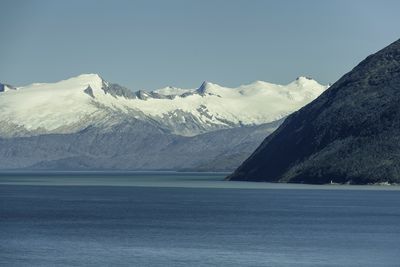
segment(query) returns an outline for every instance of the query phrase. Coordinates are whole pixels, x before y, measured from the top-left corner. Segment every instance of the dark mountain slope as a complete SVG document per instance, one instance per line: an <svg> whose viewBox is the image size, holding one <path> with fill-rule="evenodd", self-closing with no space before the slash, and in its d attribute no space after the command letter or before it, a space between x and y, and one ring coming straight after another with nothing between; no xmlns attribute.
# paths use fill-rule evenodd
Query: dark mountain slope
<svg viewBox="0 0 400 267"><path fill-rule="evenodd" d="M6 138L0 138L0 169L17 170L25 169L32 170L190 170L213 171L232 171L256 149L265 137L276 129L280 125L280 121L254 126L220 130L191 137L178 136L164 131L150 123L131 119L114 126L109 129L90 127L77 133L67 134L51 134L28 137Z"/></svg>
<svg viewBox="0 0 400 267"><path fill-rule="evenodd" d="M375 54L368 57L351 71L345 75L314 101L288 117L278 130L266 138L254 153L227 179L234 180L265 181L321 184L330 182L362 184L381 182L400 183L400 39Z"/></svg>

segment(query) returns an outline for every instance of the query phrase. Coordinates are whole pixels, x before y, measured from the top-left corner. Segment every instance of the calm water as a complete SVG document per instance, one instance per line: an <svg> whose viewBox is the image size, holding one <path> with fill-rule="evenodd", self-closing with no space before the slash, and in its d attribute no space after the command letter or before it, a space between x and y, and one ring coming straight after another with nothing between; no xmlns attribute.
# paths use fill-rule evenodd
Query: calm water
<svg viewBox="0 0 400 267"><path fill-rule="evenodd" d="M222 266L400 266L400 192L397 187L306 186L302 185L279 185L259 183L227 182L221 181L225 174L210 174L138 173L113 175L96 173L88 174L70 174L60 173L56 175L31 174L15 175L0 174L0 266Z"/></svg>

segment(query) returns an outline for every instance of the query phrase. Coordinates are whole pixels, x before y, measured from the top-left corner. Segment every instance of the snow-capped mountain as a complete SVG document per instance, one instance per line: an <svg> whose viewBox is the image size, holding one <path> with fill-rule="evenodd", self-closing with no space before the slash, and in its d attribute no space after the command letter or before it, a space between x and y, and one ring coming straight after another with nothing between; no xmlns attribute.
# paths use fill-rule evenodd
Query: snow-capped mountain
<svg viewBox="0 0 400 267"><path fill-rule="evenodd" d="M107 131L128 119L134 119L150 123L161 131L184 136L192 136L221 129L264 124L278 120L297 110L319 96L327 87L310 78L300 77L286 85L280 85L259 81L234 88L225 87L205 81L198 89L184 89L172 87L168 87L152 91L132 91L117 84L109 83L96 74L85 74L55 83L36 83L26 86L15 88L11 86L0 84L0 137L33 136L52 133L65 134L81 131L91 126Z"/></svg>

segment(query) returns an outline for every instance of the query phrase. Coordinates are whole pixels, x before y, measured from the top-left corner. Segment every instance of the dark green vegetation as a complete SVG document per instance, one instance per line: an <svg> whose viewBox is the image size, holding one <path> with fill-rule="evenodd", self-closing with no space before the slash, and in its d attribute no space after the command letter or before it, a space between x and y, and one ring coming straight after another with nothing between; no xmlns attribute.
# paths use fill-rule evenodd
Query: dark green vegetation
<svg viewBox="0 0 400 267"><path fill-rule="evenodd" d="M255 152L227 179L238 180L281 182L325 184L330 182L360 184L377 183L381 182L400 183L400 39L375 54L369 56L351 71L345 75L314 101L288 117L282 125L272 135L268 136Z"/></svg>

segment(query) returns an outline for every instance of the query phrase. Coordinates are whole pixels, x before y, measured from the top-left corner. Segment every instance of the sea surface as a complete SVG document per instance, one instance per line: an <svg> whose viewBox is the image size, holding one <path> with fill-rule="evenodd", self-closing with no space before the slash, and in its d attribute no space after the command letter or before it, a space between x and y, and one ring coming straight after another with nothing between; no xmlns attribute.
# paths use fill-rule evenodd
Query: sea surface
<svg viewBox="0 0 400 267"><path fill-rule="evenodd" d="M225 173L95 173L6 173L0 174L0 266L260 266L400 266L400 195L399 186L386 186L296 185L223 181Z"/></svg>

